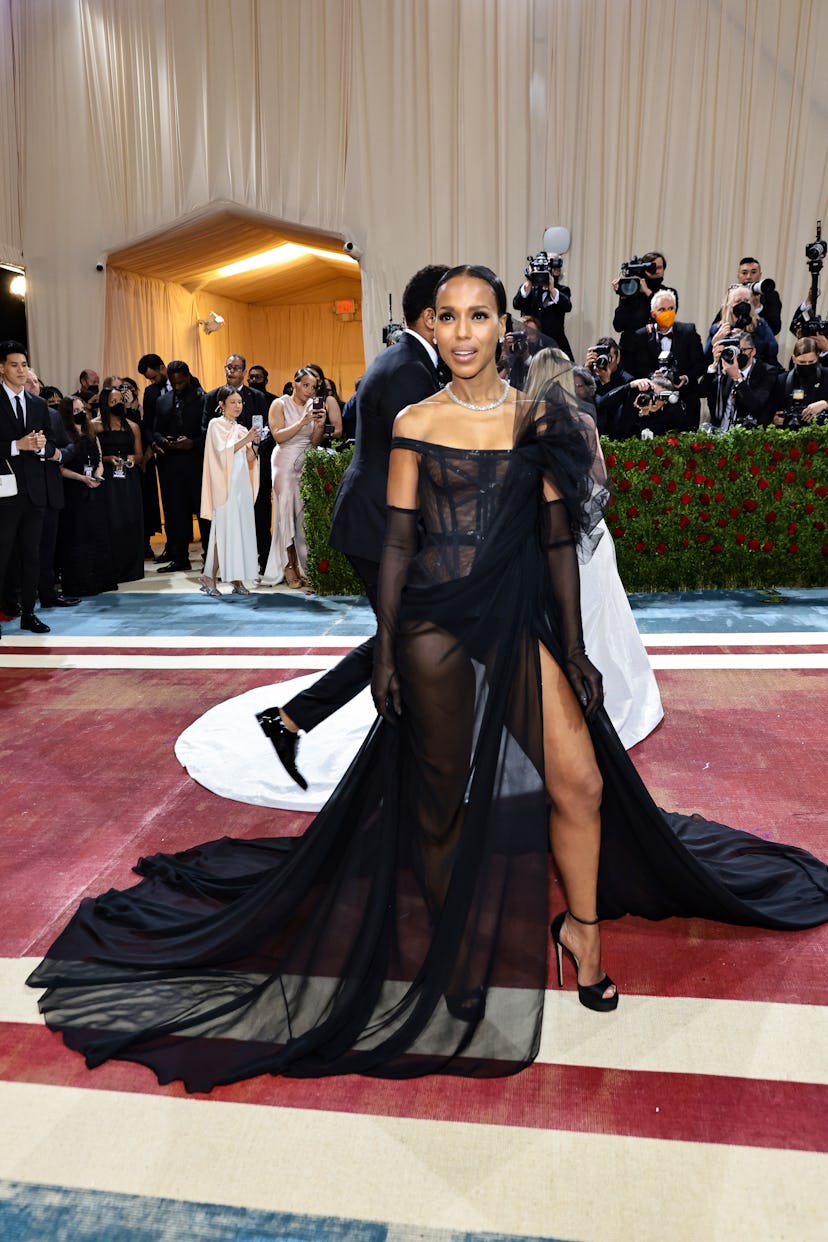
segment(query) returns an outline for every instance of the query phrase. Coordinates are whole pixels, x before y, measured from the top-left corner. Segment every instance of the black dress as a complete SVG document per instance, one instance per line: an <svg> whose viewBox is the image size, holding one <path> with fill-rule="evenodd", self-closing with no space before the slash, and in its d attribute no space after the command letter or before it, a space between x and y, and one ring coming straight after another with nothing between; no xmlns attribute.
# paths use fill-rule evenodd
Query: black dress
<svg viewBox="0 0 828 1242"><path fill-rule="evenodd" d="M572 535L586 541L606 497L589 477L593 436L564 409L525 419L513 450L473 451L408 440L394 443L420 455L419 514L392 510L380 584L380 634L393 635L404 708L397 725L378 720L339 786L302 838L295 842L223 838L181 853L140 859L138 886L85 901L28 982L49 989L39 1003L48 1023L93 1066L113 1057L147 1064L163 1083L180 1077L191 1091L263 1073L315 1077L352 1072L398 1079L436 1072L485 1077L514 1073L531 1062L538 1050L549 944L547 798L545 789L538 642L561 662L578 581ZM666 815L653 803L603 711L590 728L604 783L599 909L603 918L693 916L775 928L803 928L828 920L828 869L811 855L694 817ZM540 489L545 474L565 499L551 520ZM564 511L569 542L549 536ZM481 1000L469 1010L456 1003L470 993Z"/></svg>
<svg viewBox="0 0 828 1242"><path fill-rule="evenodd" d="M104 463L104 483L100 489L105 495L114 570L117 582L140 580L144 577L144 522L140 467L124 467L122 475L118 475L113 463ZM99 439L103 456L118 456L125 459L134 452L133 434L129 428L117 429L101 431Z"/></svg>
<svg viewBox="0 0 828 1242"><path fill-rule="evenodd" d="M58 535L58 552L61 568L61 583L66 594L72 596L89 596L118 588L113 565L105 490L106 482L92 489L78 480L64 478L65 507L61 514ZM75 447L72 463L72 470L82 475L87 467L95 472L101 460L96 441L83 436Z"/></svg>

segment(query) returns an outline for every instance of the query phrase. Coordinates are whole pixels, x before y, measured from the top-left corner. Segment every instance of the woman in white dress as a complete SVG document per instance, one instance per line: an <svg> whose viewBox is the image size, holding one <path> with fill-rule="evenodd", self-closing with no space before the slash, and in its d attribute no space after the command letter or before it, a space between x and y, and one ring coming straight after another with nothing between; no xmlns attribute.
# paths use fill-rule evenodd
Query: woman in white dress
<svg viewBox="0 0 828 1242"><path fill-rule="evenodd" d="M305 454L309 448L318 446L322 439L325 421L325 397L317 398L317 377L309 367L302 367L295 373L293 394L276 398L271 405L268 418L270 431L275 443L272 459L274 509L273 532L269 557L262 580L267 585L275 585L284 581L288 587L297 588L308 585L305 575L307 552L303 526L304 503L302 499L300 485Z"/></svg>
<svg viewBox="0 0 828 1242"><path fill-rule="evenodd" d="M199 577L200 591L215 598L221 595L216 585L217 577L233 584L232 594L249 595L243 580L256 578L258 564L254 512L254 500L258 490L259 468L254 446L261 437L256 427L248 431L237 423L243 407L241 394L224 385L217 392L219 417L211 418L207 429L202 480L201 515L212 522L205 562L205 572Z"/></svg>

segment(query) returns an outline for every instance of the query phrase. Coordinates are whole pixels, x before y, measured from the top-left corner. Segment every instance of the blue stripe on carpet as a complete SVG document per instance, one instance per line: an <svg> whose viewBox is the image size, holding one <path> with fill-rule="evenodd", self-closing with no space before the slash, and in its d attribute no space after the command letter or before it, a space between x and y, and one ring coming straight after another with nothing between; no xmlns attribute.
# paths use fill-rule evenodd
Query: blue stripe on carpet
<svg viewBox="0 0 828 1242"><path fill-rule="evenodd" d="M782 589L779 593L750 590L727 590L642 594L632 594L629 598L638 627L642 634L683 632L738 633L828 631L828 590L824 588Z"/></svg>
<svg viewBox="0 0 828 1242"><path fill-rule="evenodd" d="M42 612L55 635L143 637L149 635L164 637L225 635L230 643L234 635L265 638L299 636L370 635L376 627L373 613L365 598L301 596L259 592L247 597L226 596L218 601L193 592L140 591L109 593L83 600L77 608ZM716 632L755 633L828 631L828 589L786 589L779 594L740 590L630 595L634 616L642 634ZM3 632L11 639L20 632L17 622L3 623Z"/></svg>
<svg viewBox="0 0 828 1242"><path fill-rule="evenodd" d="M98 1191L74 1189L0 1180L0 1237L6 1242L33 1242L48 1238L52 1242L195 1242L270 1242L275 1238L287 1242L479 1242L563 1242L549 1237L542 1239L490 1233L465 1233L326 1217L316 1217Z"/></svg>

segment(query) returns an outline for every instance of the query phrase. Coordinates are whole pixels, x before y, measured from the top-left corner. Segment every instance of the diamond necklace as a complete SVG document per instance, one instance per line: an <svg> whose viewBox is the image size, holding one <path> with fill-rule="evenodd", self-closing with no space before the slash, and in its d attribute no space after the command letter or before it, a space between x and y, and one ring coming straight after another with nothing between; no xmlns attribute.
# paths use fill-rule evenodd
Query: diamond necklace
<svg viewBox="0 0 828 1242"><path fill-rule="evenodd" d="M454 393L451 382L446 385L445 390L451 400L458 405L470 410L480 412L485 412L498 408L506 401L509 394L510 386L507 380L502 380L503 390L500 396L490 403L484 404L476 404L463 400Z"/></svg>

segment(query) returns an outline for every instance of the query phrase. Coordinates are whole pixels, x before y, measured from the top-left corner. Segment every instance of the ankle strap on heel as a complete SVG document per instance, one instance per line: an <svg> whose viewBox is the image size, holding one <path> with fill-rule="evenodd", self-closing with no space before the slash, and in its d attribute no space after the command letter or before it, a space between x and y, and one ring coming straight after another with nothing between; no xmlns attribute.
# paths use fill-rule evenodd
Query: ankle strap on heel
<svg viewBox="0 0 828 1242"><path fill-rule="evenodd" d="M583 925L597 925L601 921L599 917L592 920L584 920L575 915L570 909L566 912L573 920Z"/></svg>

